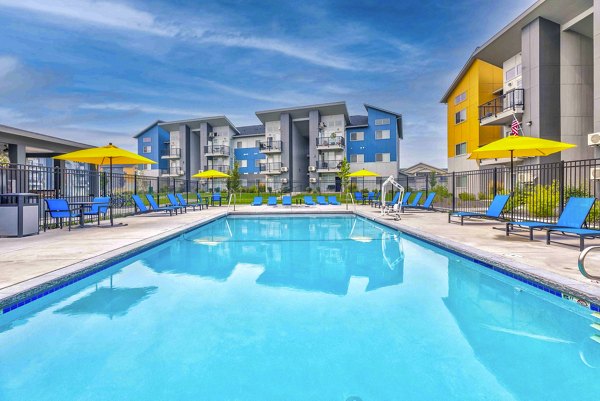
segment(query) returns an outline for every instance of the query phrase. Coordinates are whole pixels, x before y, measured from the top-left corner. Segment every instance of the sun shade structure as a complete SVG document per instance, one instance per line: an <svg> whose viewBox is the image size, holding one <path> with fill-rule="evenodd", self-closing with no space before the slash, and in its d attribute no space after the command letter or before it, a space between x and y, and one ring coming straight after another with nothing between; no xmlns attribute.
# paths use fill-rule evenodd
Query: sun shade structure
<svg viewBox="0 0 600 401"><path fill-rule="evenodd" d="M227 174L216 170L207 170L196 174L191 177L196 178L203 178L207 179L222 178L228 178L231 176Z"/></svg>
<svg viewBox="0 0 600 401"><path fill-rule="evenodd" d="M54 159L71 161L99 165L109 165L110 169L109 173L110 177L110 195L112 198L112 170L113 164L124 164L128 165L143 164L156 164L156 162L150 159L145 157L115 146L111 142L105 146L80 150L64 154L59 156L55 156ZM112 211L110 215L112 226Z"/></svg>
<svg viewBox="0 0 600 401"><path fill-rule="evenodd" d="M212 187L211 188L212 192L214 192L214 179L217 178L229 178L230 176L231 175L212 169L211 170L207 170L196 174L191 177L196 178L212 179L211 180Z"/></svg>
<svg viewBox="0 0 600 401"><path fill-rule="evenodd" d="M349 174L348 177L379 177L380 175L376 173L365 169L362 169L355 172Z"/></svg>
<svg viewBox="0 0 600 401"><path fill-rule="evenodd" d="M545 156L559 152L576 146L576 145L555 141L532 137L511 135L483 146L473 151L468 159L494 159L510 157L510 189L512 194L514 188L513 177L513 172L514 168L513 163L514 157L530 157Z"/></svg>

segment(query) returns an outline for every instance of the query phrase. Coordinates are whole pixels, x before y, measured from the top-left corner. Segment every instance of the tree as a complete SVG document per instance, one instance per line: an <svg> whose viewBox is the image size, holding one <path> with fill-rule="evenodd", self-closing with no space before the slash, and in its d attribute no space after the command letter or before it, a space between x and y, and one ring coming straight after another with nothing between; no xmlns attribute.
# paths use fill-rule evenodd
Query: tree
<svg viewBox="0 0 600 401"><path fill-rule="evenodd" d="M340 166L340 170L337 175L341 180L344 191L348 191L350 179L349 177L350 171L350 165L347 160L348 159L344 158L341 163Z"/></svg>
<svg viewBox="0 0 600 401"><path fill-rule="evenodd" d="M229 172L230 177L227 179L227 183L228 189L232 191L233 192L238 192L240 187L240 180L239 165L238 161L235 161L234 164L233 168L234 169Z"/></svg>
<svg viewBox="0 0 600 401"><path fill-rule="evenodd" d="M428 174L429 180L429 188L432 188L436 186L437 184L436 174L435 172L431 172Z"/></svg>

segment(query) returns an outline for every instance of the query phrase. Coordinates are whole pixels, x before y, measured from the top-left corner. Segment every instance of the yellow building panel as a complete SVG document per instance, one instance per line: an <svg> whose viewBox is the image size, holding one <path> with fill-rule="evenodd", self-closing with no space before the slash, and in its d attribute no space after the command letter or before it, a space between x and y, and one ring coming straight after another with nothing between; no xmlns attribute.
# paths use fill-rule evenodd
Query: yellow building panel
<svg viewBox="0 0 600 401"><path fill-rule="evenodd" d="M467 154L482 145L501 137L502 133L501 127L481 127L479 123L479 106L484 103L494 98L493 92L502 87L502 69L480 60L475 60L463 76L450 95L447 100L447 124L448 146L448 157L455 157L456 144L467 142ZM455 120L456 113L466 108L466 120L457 124ZM465 92L467 98L456 104L457 97Z"/></svg>

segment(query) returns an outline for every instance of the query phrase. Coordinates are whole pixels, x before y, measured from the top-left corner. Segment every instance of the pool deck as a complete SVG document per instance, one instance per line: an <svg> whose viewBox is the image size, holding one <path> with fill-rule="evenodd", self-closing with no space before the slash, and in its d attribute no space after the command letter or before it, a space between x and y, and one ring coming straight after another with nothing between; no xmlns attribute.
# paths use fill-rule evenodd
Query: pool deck
<svg viewBox="0 0 600 401"><path fill-rule="evenodd" d="M21 238L0 238L0 311L3 304L13 303L16 296L36 291L42 286L75 275L99 265L106 260L124 256L201 224L226 215L227 207L212 207L207 210L184 213L177 216L159 215L132 216L114 220L127 225L111 227L104 221L101 228L91 225L84 229L74 228L69 232L66 228L50 230L39 235ZM447 214L439 212L408 212L401 214L401 220L397 221L389 216L381 216L377 210L368 206L357 206L357 214L400 229L412 235L469 255L476 255L480 259L536 279L554 287L596 302L600 301L600 283L584 278L577 269L578 245L577 240L567 240L560 244L545 245L543 233L536 233L536 241L530 242L527 237L513 235L506 237L503 231L491 229L504 226L498 223L475 220L464 225L447 223ZM296 206L292 208L237 206L235 213L333 213L348 212L346 206L320 206L312 207ZM600 253L590 255L588 264L593 268L595 274L600 275ZM589 244L600 243L592 240Z"/></svg>

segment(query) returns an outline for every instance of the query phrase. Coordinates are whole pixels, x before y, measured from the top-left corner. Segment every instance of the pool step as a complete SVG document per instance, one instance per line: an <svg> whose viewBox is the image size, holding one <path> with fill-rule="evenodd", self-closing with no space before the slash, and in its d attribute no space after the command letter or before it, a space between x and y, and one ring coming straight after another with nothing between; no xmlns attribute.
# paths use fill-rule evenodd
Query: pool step
<svg viewBox="0 0 600 401"><path fill-rule="evenodd" d="M589 337L593 340L599 343L600 343L600 335L592 335L594 336Z"/></svg>
<svg viewBox="0 0 600 401"><path fill-rule="evenodd" d="M600 331L600 323L592 323L590 326L595 329Z"/></svg>
<svg viewBox="0 0 600 401"><path fill-rule="evenodd" d="M600 313L598 312L594 312L593 311L592 316L600 319Z"/></svg>

